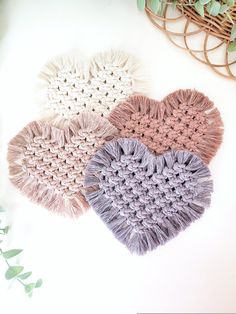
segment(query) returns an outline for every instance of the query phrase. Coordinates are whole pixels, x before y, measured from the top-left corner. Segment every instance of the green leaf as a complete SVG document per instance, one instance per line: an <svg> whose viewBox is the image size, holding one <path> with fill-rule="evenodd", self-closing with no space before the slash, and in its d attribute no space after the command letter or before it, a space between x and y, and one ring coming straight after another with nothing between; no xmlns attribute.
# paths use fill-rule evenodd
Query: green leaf
<svg viewBox="0 0 236 314"><path fill-rule="evenodd" d="M32 273L33 272L26 272L28 273L24 273L18 276L19 279L24 280L30 277Z"/></svg>
<svg viewBox="0 0 236 314"><path fill-rule="evenodd" d="M9 231L10 230L10 226L6 226L3 230L4 234L7 234Z"/></svg>
<svg viewBox="0 0 236 314"><path fill-rule="evenodd" d="M176 0L175 0L171 3L173 4L171 5L174 10L176 9L178 1Z"/></svg>
<svg viewBox="0 0 236 314"><path fill-rule="evenodd" d="M24 267L20 266L10 266L6 272L5 274L5 278L8 280L12 279L17 276L23 271Z"/></svg>
<svg viewBox="0 0 236 314"><path fill-rule="evenodd" d="M224 5L221 5L220 12L220 14L224 14L228 9L230 7L226 4L222 4Z"/></svg>
<svg viewBox="0 0 236 314"><path fill-rule="evenodd" d="M37 280L37 281L35 285L35 288L40 288L41 287L43 283L42 279L41 279Z"/></svg>
<svg viewBox="0 0 236 314"><path fill-rule="evenodd" d="M146 0L137 0L137 6L139 10L143 11L145 8Z"/></svg>
<svg viewBox="0 0 236 314"><path fill-rule="evenodd" d="M231 35L230 40L233 41L234 41L235 38L236 40L236 24L234 24L231 31Z"/></svg>
<svg viewBox="0 0 236 314"><path fill-rule="evenodd" d="M16 256L22 252L22 250L18 249L14 249L7 251L2 253L2 254L5 259L9 259L14 257Z"/></svg>
<svg viewBox="0 0 236 314"><path fill-rule="evenodd" d="M229 5L227 6L231 6L230 7L234 5L235 1L236 0L228 0L225 2Z"/></svg>
<svg viewBox="0 0 236 314"><path fill-rule="evenodd" d="M208 3L207 8L208 13L213 16L217 16L218 15L220 11L221 5L218 1L212 0L212 1Z"/></svg>
<svg viewBox="0 0 236 314"><path fill-rule="evenodd" d="M235 52L236 50L236 42L231 42L228 47L227 51L230 52Z"/></svg>
<svg viewBox="0 0 236 314"><path fill-rule="evenodd" d="M25 286L25 292L27 293L31 293L35 287L35 283L31 283Z"/></svg>
<svg viewBox="0 0 236 314"><path fill-rule="evenodd" d="M195 2L194 6L196 10L200 16L204 17L204 5L201 4L200 1L196 1L198 2Z"/></svg>
<svg viewBox="0 0 236 314"><path fill-rule="evenodd" d="M153 12L153 13L157 14L160 10L161 6L161 4L160 0L151 0L151 2L150 7Z"/></svg>
<svg viewBox="0 0 236 314"><path fill-rule="evenodd" d="M212 0L199 0L200 4L203 5L207 4Z"/></svg>

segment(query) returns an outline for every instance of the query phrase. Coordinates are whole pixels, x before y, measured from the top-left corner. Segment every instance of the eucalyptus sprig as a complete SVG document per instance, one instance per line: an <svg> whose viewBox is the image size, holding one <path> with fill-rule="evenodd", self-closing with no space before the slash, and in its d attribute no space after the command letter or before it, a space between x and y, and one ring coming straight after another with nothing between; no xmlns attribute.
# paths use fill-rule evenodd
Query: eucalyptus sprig
<svg viewBox="0 0 236 314"><path fill-rule="evenodd" d="M175 9L176 6L181 7L192 6L200 16L205 17L206 12L212 16L216 16L221 15L225 17L225 19L229 20L232 25L230 38L230 42L228 48L228 52L232 52L236 51L236 24L232 17L230 12L232 8L235 4L236 0L189 0L188 3L183 2L183 0L137 0L137 5L140 10L144 10L146 5L151 9L153 13L157 14L162 17L167 5L172 5Z"/></svg>
<svg viewBox="0 0 236 314"><path fill-rule="evenodd" d="M32 272L26 272L24 271L24 267L16 264L17 263L11 264L9 260L15 257L24 251L20 249L13 249L5 251L1 248L1 244L4 240L0 240L0 257L5 261L7 268L7 269L5 273L5 278L8 280L15 280L23 286L24 290L30 298L33 294L34 289L40 288L42 285L42 279L40 279L35 282L30 282L28 281L32 274ZM6 226L2 227L1 224L1 219L0 222L0 235L4 237L5 236L7 235L10 229L10 226ZM3 210L0 206L0 213L4 213L4 208Z"/></svg>

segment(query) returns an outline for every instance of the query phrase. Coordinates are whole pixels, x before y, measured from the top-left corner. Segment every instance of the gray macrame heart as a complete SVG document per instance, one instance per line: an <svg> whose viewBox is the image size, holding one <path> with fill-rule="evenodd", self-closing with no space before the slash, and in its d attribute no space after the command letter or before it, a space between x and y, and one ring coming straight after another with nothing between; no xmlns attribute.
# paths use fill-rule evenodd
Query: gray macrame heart
<svg viewBox="0 0 236 314"><path fill-rule="evenodd" d="M85 176L86 198L88 202L118 239L132 252L143 254L149 250L153 250L159 245L163 244L183 230L203 214L205 207L210 206L210 198L213 188L213 184L210 178L210 172L208 168L198 156L186 151L171 151L159 156L154 155L142 144L138 140L130 139L120 139L108 143L101 148L90 161L87 167Z"/></svg>

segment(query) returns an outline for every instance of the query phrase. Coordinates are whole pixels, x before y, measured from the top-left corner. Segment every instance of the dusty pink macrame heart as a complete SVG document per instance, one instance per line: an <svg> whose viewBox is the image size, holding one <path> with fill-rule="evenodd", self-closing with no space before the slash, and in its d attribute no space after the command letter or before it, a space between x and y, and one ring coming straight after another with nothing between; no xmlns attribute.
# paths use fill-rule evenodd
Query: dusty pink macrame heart
<svg viewBox="0 0 236 314"><path fill-rule="evenodd" d="M186 150L195 153L207 163L214 157L222 141L223 129L223 124L219 112L214 106L213 102L200 92L193 90L179 90L165 97L161 102L150 99L144 96L133 96L118 105L111 113L109 117L110 122L120 130L120 137L133 138L138 139L154 152L160 154L172 149L177 150Z"/></svg>
<svg viewBox="0 0 236 314"><path fill-rule="evenodd" d="M39 122L35 121L30 123L19 133L13 138L9 144L8 156L10 177L11 182L24 194L33 201L42 205L52 211L68 216L74 217L78 216L88 208L87 202L85 201L83 184L84 170L89 160L94 154L98 148L102 146L106 141L112 139L117 133L116 128L110 124L108 120L95 114L87 114L83 113L76 119L72 121L68 127L61 129L52 126L42 121Z"/></svg>

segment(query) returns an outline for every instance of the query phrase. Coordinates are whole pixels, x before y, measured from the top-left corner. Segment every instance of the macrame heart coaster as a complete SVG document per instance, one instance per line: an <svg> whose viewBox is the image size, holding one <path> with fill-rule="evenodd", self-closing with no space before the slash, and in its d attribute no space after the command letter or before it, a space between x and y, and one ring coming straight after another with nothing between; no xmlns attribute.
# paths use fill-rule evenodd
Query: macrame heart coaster
<svg viewBox="0 0 236 314"><path fill-rule="evenodd" d="M109 142L100 149L90 161L85 174L85 187L87 191L86 196L87 201L120 241L132 252L143 254L148 250L152 250L175 236L203 214L205 207L209 206L212 189L212 182L210 178L210 171L200 158L190 152L180 151L171 151L159 156L154 156L146 147L137 140L131 139L121 139Z"/></svg>
<svg viewBox="0 0 236 314"><path fill-rule="evenodd" d="M56 119L70 119L76 117L80 112L87 111L98 113L102 116L107 116L116 105L121 101L135 93L142 93L145 89L144 83L142 77L140 66L134 57L120 51L109 51L111 52L101 53L94 57L88 62L81 63L78 59L69 56L59 57L45 65L40 75L40 90L42 95L40 97L44 112L49 116L53 115Z"/></svg>
<svg viewBox="0 0 236 314"><path fill-rule="evenodd" d="M167 96L162 102L155 101L144 96L133 96L116 107L112 112L109 118L110 122L120 130L120 137L133 138L138 139L150 149L156 153L161 154L171 149L180 150L187 150L196 154L200 157L207 163L214 157L222 141L223 125L219 112L214 106L213 102L201 93L193 90L179 90Z"/></svg>
<svg viewBox="0 0 236 314"><path fill-rule="evenodd" d="M86 114L84 113L70 123L70 127L59 129L50 125L45 122L33 122L27 125L9 144L8 156L10 177L11 182L31 200L42 205L52 211L57 212L66 216L77 217L89 207L84 196L83 179L84 181L84 170L89 160L94 154L98 148L117 134L117 130L106 119L94 114Z"/></svg>

